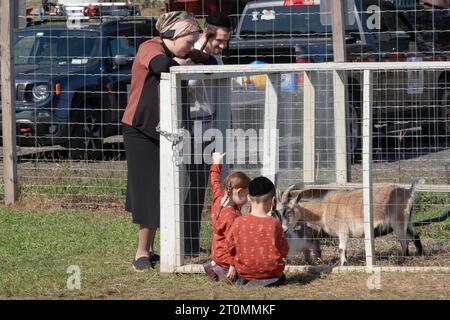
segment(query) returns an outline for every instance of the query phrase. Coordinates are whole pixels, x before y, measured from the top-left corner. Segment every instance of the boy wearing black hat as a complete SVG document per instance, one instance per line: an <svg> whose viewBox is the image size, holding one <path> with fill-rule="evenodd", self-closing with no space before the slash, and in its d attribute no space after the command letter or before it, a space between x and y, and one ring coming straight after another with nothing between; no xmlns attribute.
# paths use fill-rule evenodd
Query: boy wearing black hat
<svg viewBox="0 0 450 320"><path fill-rule="evenodd" d="M237 285L256 286L271 286L283 284L285 277L283 273L285 265L284 259L288 252L288 245L280 222L273 218L270 214L276 203L276 194L274 185L267 177L257 177L250 182L249 187L249 200L251 204L251 212L244 216L239 217L234 221L232 226L227 234L227 243L229 252L234 253L234 264L239 276Z"/></svg>
<svg viewBox="0 0 450 320"><path fill-rule="evenodd" d="M222 125L225 121L225 126L229 126L229 121L224 118L229 118L229 115L222 116L219 112L223 112L222 108L214 107L221 102L217 91L221 89L216 87L214 83L208 80L189 80L190 94L190 119L194 120L198 119L203 121L203 132L213 126L213 120L216 120L215 126ZM208 62L202 64L212 64L210 60L214 60L218 65L223 65L222 56L222 51L226 48L231 35L231 20L226 14L219 12L213 12L207 16L202 33L198 41L195 43L194 48L198 50L207 56L211 56L215 59L209 59Z"/></svg>
<svg viewBox="0 0 450 320"><path fill-rule="evenodd" d="M202 34L196 45L196 49L198 49L212 55L216 58L218 64L223 64L221 53L227 46L229 40L231 36L231 31L232 27L230 18L225 14L221 12L217 11L209 14L205 20L205 22Z"/></svg>

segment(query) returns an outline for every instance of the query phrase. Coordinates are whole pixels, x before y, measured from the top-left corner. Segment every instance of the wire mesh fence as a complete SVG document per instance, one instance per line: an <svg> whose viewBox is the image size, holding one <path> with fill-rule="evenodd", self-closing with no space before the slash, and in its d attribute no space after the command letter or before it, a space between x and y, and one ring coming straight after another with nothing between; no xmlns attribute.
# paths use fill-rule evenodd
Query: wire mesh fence
<svg viewBox="0 0 450 320"><path fill-rule="evenodd" d="M330 6L324 1L201 1L135 1L132 6L92 6L82 1L71 7L62 1L42 5L41 1L26 1L26 14L19 17L27 26L15 31L15 78L18 173L20 201L31 206L123 210L127 183L125 154L121 134L121 119L128 100L133 59L141 42L158 35L155 26L156 19L163 11L184 9L193 12L201 24L209 12L219 8L229 14L234 24L233 36L223 54L224 64L275 64L279 63L310 64L334 61ZM309 185L311 197L325 197L331 184L363 182L362 148L363 70L348 69L342 83L346 93L336 94L337 72L329 69L310 69L307 73L286 69L269 73L252 73L245 68L233 70L234 75L211 80L206 76L186 76L187 83L174 88L189 92L192 117L177 124L193 137L195 132L204 134L209 129L219 128L223 139L222 148L231 160L224 168L223 177L231 170L241 170L253 177L260 174L272 175L281 191L298 182ZM415 178L425 178L425 184L417 194L413 221L440 215L449 205L448 190L442 187L450 184L449 127L449 73L427 67L427 62L449 60L450 5L445 1L375 1L346 1L346 61L351 62L378 62L380 67L373 71L373 153L372 174L374 183L386 182L410 185ZM180 193L179 201L172 200L187 214L178 222L186 250L190 247L209 249L211 240L209 166L203 153L216 132L209 131L206 143L183 145L183 155L203 159L180 170L186 184L173 189L170 194ZM426 255L407 259L406 265L448 266L448 221L418 228ZM395 265L402 254L394 236L388 235L375 240L376 263ZM339 264L338 244L321 234L315 234L320 240L323 263ZM364 243L351 237L346 260L353 265L364 265ZM214 106L218 118L195 113L196 91L205 96L211 95L205 104ZM421 68L383 71L384 62L424 62ZM275 112L277 121L268 126L278 134L276 155L266 149L273 144L273 131L265 131ZM335 108L336 101L347 108L344 127L336 127L336 119L342 116ZM228 128L235 137L234 152L226 146ZM291 253L292 264L306 264L305 256ZM193 263L200 263L208 254L203 252ZM341 144L346 144L344 170ZM214 137L216 147L220 139Z"/></svg>
<svg viewBox="0 0 450 320"><path fill-rule="evenodd" d="M448 226L449 207L448 134L445 130L448 119L443 111L449 104L441 99L439 80L448 71L448 66L438 69L436 64L398 64L366 64L366 71L362 64L332 65L306 65L287 68L283 66L235 66L216 68L194 67L177 69L167 80L167 88L176 99L161 105L179 111L161 119L166 122L166 132L183 136L174 155L180 160L165 164L161 174L168 177L160 189L176 189L175 195L163 196L166 205L164 211L166 228L162 227L162 238L171 237L171 251L166 253L168 270L194 271L209 258L214 215L211 210L212 196L208 175L212 151L226 152L221 181L230 172L243 171L252 178L261 175L269 176L282 192L293 185L285 199L278 198L281 222L286 223L290 251L287 260L293 265L318 264L366 266L368 254L364 238L364 204L372 208L374 250L370 255L378 266L420 266L449 267ZM213 110L208 119L183 116L182 91L192 98L199 88L191 85L176 86L178 79L200 82L208 97L209 110ZM359 84L358 99L351 98L345 115L334 112L339 104L345 102L337 90L340 79ZM408 77L424 77L423 89L418 93L408 93ZM364 189L370 185L366 172L370 168L372 202L365 204ZM286 91L286 79L291 74L298 80L296 90ZM363 131L369 119L363 115L364 108L370 110L372 139ZM251 79L262 84L257 88L244 86ZM163 233L174 224L179 226L175 234ZM349 135L338 135L340 125ZM346 70L344 78L332 74ZM224 116L221 110L229 108L229 115ZM248 203L241 211L249 213ZM218 88L222 98L213 94ZM343 151L337 146L348 143ZM339 168L338 157L345 165ZM395 81L391 87L384 81ZM348 180L342 180L343 169ZM172 153L169 146L163 152ZM362 140L367 138L365 150Z"/></svg>

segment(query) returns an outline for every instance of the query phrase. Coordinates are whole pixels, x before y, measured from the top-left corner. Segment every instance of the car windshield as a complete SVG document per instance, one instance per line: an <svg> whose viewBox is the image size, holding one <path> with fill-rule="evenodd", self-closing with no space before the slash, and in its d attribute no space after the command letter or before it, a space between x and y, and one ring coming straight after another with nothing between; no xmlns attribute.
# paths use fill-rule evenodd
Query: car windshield
<svg viewBox="0 0 450 320"><path fill-rule="evenodd" d="M290 6L284 7L278 6L274 7L270 7L251 8L246 11L242 24L240 34L242 36L267 35L287 35L295 37L307 37L322 36L326 34L332 35L332 28L327 21L330 21L329 13L320 13L320 5L307 5L303 6ZM355 19L352 19L352 24L346 26L347 31L358 31Z"/></svg>
<svg viewBox="0 0 450 320"><path fill-rule="evenodd" d="M14 48L15 56L15 64L20 65L29 64L52 65L84 65L89 63L91 59L100 56L97 54L99 39L99 34L91 31L75 30L45 30L41 31L33 30L35 31L20 32L15 34L15 44Z"/></svg>

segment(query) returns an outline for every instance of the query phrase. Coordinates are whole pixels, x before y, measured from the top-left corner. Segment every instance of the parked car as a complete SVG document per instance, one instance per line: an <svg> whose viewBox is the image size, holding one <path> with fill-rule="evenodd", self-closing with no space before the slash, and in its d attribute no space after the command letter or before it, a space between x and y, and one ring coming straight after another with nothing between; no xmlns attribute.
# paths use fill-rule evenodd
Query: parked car
<svg viewBox="0 0 450 320"><path fill-rule="evenodd" d="M85 7L84 14L91 17L98 16L140 16L141 12L139 6L133 4L123 5L119 5L112 3L103 3L105 4L93 5L89 5Z"/></svg>
<svg viewBox="0 0 450 320"><path fill-rule="evenodd" d="M249 3L244 9L233 38L230 42L224 61L228 64L247 64L256 61L268 63L316 63L333 61L333 52L332 29L329 15L321 12L320 1L292 1L302 5L284 5L290 1L260 1ZM450 90L450 74L446 72L426 71L417 72L397 71L388 72L382 71L374 73L374 134L385 135L386 133L419 127L425 135L441 134L450 137L450 108L449 104ZM418 34L404 14L388 1L370 0L354 1L353 7L349 7L349 14L353 12L353 18L349 17L345 28L347 62L449 61L448 53L435 49ZM349 115L350 121L350 152L359 153L361 144L362 72L350 72L348 76ZM297 85L301 85L303 80L300 73L296 79Z"/></svg>
<svg viewBox="0 0 450 320"><path fill-rule="evenodd" d="M59 0L55 7L56 14L63 16L73 17L76 16L86 16L90 17L101 16L140 16L141 13L139 5L135 4L131 1L109 2L96 1L78 0Z"/></svg>
<svg viewBox="0 0 450 320"><path fill-rule="evenodd" d="M425 40L437 46L436 50L440 49L449 52L450 50L450 31L448 26L450 25L450 0L391 0L398 10L402 11L408 19Z"/></svg>
<svg viewBox="0 0 450 320"><path fill-rule="evenodd" d="M157 34L154 19L115 18L110 21L95 23L91 22L74 29L64 25L50 25L21 29L15 33L15 61L17 140L20 146L35 146L60 145L68 147L73 158L98 158L101 154L103 138L121 134L120 121L128 100L128 92L131 81L131 69L133 60L139 44Z"/></svg>

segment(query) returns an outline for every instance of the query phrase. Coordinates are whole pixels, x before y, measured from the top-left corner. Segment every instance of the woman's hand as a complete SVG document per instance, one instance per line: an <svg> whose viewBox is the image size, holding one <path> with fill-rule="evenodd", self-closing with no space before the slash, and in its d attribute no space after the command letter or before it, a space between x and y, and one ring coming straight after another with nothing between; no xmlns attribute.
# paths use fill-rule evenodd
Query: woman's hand
<svg viewBox="0 0 450 320"><path fill-rule="evenodd" d="M226 276L227 279L231 281L234 281L235 280L237 276L237 272L234 266L231 265Z"/></svg>
<svg viewBox="0 0 450 320"><path fill-rule="evenodd" d="M174 57L173 60L177 62L180 65L190 65L194 64L190 58L184 59L176 57Z"/></svg>
<svg viewBox="0 0 450 320"><path fill-rule="evenodd" d="M212 154L212 158L213 164L220 164L221 162L221 161L225 155L225 153L215 152Z"/></svg>

